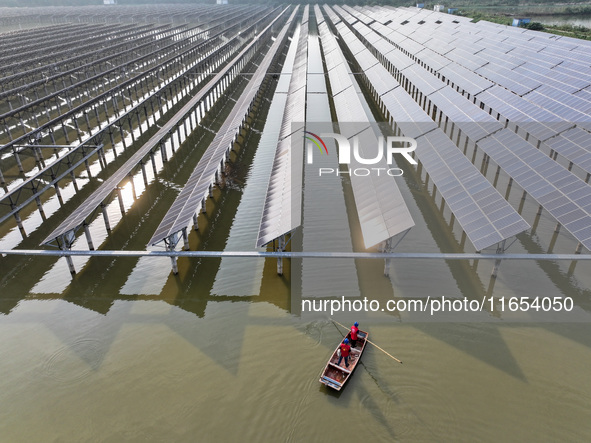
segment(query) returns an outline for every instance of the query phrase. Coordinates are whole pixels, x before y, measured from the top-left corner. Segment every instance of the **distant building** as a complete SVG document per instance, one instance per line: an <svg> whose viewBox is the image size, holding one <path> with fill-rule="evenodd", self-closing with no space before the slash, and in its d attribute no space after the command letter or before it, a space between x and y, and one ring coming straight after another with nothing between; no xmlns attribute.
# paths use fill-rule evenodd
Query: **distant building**
<svg viewBox="0 0 591 443"><path fill-rule="evenodd" d="M516 26L517 27L525 25L530 23L531 22L531 18L514 18L512 24L512 26Z"/></svg>
<svg viewBox="0 0 591 443"><path fill-rule="evenodd" d="M438 4L440 5L435 5L433 9L436 12L444 12L445 10L445 9L444 5Z"/></svg>
<svg viewBox="0 0 591 443"><path fill-rule="evenodd" d="M104 5L112 5L117 4L117 0L103 0Z"/></svg>
<svg viewBox="0 0 591 443"><path fill-rule="evenodd" d="M417 3L416 6L418 8L423 8L425 7L425 3Z"/></svg>
<svg viewBox="0 0 591 443"><path fill-rule="evenodd" d="M223 4L228 4L228 0L216 0L216 4L220 5Z"/></svg>
<svg viewBox="0 0 591 443"><path fill-rule="evenodd" d="M458 8L448 8L448 14L456 14L458 12Z"/></svg>

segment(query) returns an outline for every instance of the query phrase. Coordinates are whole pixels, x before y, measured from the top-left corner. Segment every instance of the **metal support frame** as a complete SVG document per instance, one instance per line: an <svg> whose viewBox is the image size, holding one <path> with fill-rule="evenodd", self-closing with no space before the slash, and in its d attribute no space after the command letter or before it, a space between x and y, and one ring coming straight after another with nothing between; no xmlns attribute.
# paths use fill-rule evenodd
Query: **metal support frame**
<svg viewBox="0 0 591 443"><path fill-rule="evenodd" d="M75 239L75 231L68 231L62 235L57 239L60 250L67 252L71 252L71 248ZM73 277L76 273L76 270L73 262L72 255L68 254L64 254L70 273Z"/></svg>
<svg viewBox="0 0 591 443"><path fill-rule="evenodd" d="M54 187L63 206L63 201L59 192L58 182L66 176L72 177L76 168L83 164L89 158L102 148L102 144L97 145L80 145L77 149L77 153L80 158L72 163L72 158L68 157L69 161L62 162L67 156L62 157L56 162L48 166L35 176L30 178L24 182L17 188L3 195L0 199L0 204L7 204L11 206L11 211L0 218L0 224L12 215L18 212L41 195L47 190ZM32 195L21 202L22 196L24 190L30 190Z"/></svg>
<svg viewBox="0 0 591 443"><path fill-rule="evenodd" d="M380 252L385 253L389 253L395 250L395 249L405 237L412 228L412 227L402 232L402 234L395 244L392 245L395 236L389 238L384 242L382 247L380 247ZM384 276L389 278L390 259L385 257L384 262Z"/></svg>
<svg viewBox="0 0 591 443"><path fill-rule="evenodd" d="M276 252L283 252L287 244L286 242L286 238L285 234L280 236L277 240L278 240L278 244L276 250ZM283 266L283 257L278 257L277 260L277 274L282 276L284 271Z"/></svg>
<svg viewBox="0 0 591 443"><path fill-rule="evenodd" d="M110 233L111 231L111 229L107 211L106 209L106 205L103 203L101 203L100 208L101 206L101 210L103 217L104 221L107 232Z"/></svg>
<svg viewBox="0 0 591 443"><path fill-rule="evenodd" d="M181 237L178 232L176 232L169 236L165 241L165 247L168 252L174 252L179 242ZM170 255L172 270L173 274L178 275L178 271L177 256ZM183 238L186 233L186 228L183 232ZM188 238L187 243L188 245Z"/></svg>
<svg viewBox="0 0 591 443"><path fill-rule="evenodd" d="M87 223L84 223L83 226L85 233L86 238L88 245L89 250L94 250L94 246L92 240L89 228Z"/></svg>
<svg viewBox="0 0 591 443"><path fill-rule="evenodd" d="M502 240L502 241L497 244L496 252L495 253L499 255L504 254L517 240L516 236L511 242L509 245L506 245L507 239ZM495 279L497 277L501 262L502 259L498 258L500 259L495 260L495 263L493 269L491 273L491 278Z"/></svg>

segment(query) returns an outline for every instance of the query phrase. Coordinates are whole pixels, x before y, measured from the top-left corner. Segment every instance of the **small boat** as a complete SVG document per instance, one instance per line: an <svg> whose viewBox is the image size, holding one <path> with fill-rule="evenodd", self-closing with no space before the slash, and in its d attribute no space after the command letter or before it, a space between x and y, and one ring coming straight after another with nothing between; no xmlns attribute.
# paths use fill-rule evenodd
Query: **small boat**
<svg viewBox="0 0 591 443"><path fill-rule="evenodd" d="M331 356L323 371L319 381L327 386L336 390L340 391L353 372L359 361L366 345L368 336L368 333L360 330L359 329L357 342L355 348L351 347L351 351L349 357L349 368L345 367L344 359L342 359L341 364L337 365L339 358L339 350L341 345L345 340L341 341ZM350 331L346 338L350 339Z"/></svg>

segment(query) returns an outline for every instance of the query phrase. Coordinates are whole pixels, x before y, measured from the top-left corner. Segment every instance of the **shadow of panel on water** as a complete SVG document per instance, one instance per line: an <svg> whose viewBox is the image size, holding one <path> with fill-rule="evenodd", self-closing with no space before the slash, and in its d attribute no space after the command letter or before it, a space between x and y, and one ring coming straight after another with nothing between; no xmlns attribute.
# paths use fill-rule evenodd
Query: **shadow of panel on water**
<svg viewBox="0 0 591 443"><path fill-rule="evenodd" d="M498 325L491 323L462 324L458 323L417 323L412 326L416 328L438 340L442 341L455 348L515 378L524 381L528 381L516 360L505 340L502 336ZM478 329L477 334L473 335L468 330L472 328ZM478 337L477 341L471 337Z"/></svg>

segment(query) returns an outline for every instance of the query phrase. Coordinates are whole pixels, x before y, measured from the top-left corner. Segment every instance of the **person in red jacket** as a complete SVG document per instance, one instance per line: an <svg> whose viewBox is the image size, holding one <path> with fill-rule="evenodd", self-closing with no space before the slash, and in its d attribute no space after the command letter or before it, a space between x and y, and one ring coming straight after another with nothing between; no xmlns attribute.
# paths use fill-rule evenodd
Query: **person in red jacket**
<svg viewBox="0 0 591 443"><path fill-rule="evenodd" d="M359 326L358 322L355 322L353 326L351 328L351 335L350 333L351 339L351 347L354 348L356 347L356 343L358 338L358 334L357 336L359 330L358 327Z"/></svg>
<svg viewBox="0 0 591 443"><path fill-rule="evenodd" d="M340 364L344 357L345 365L348 369L349 364L348 362L351 349L348 338L345 338L343 342L340 346L340 354L339 359L337 365L341 365Z"/></svg>

